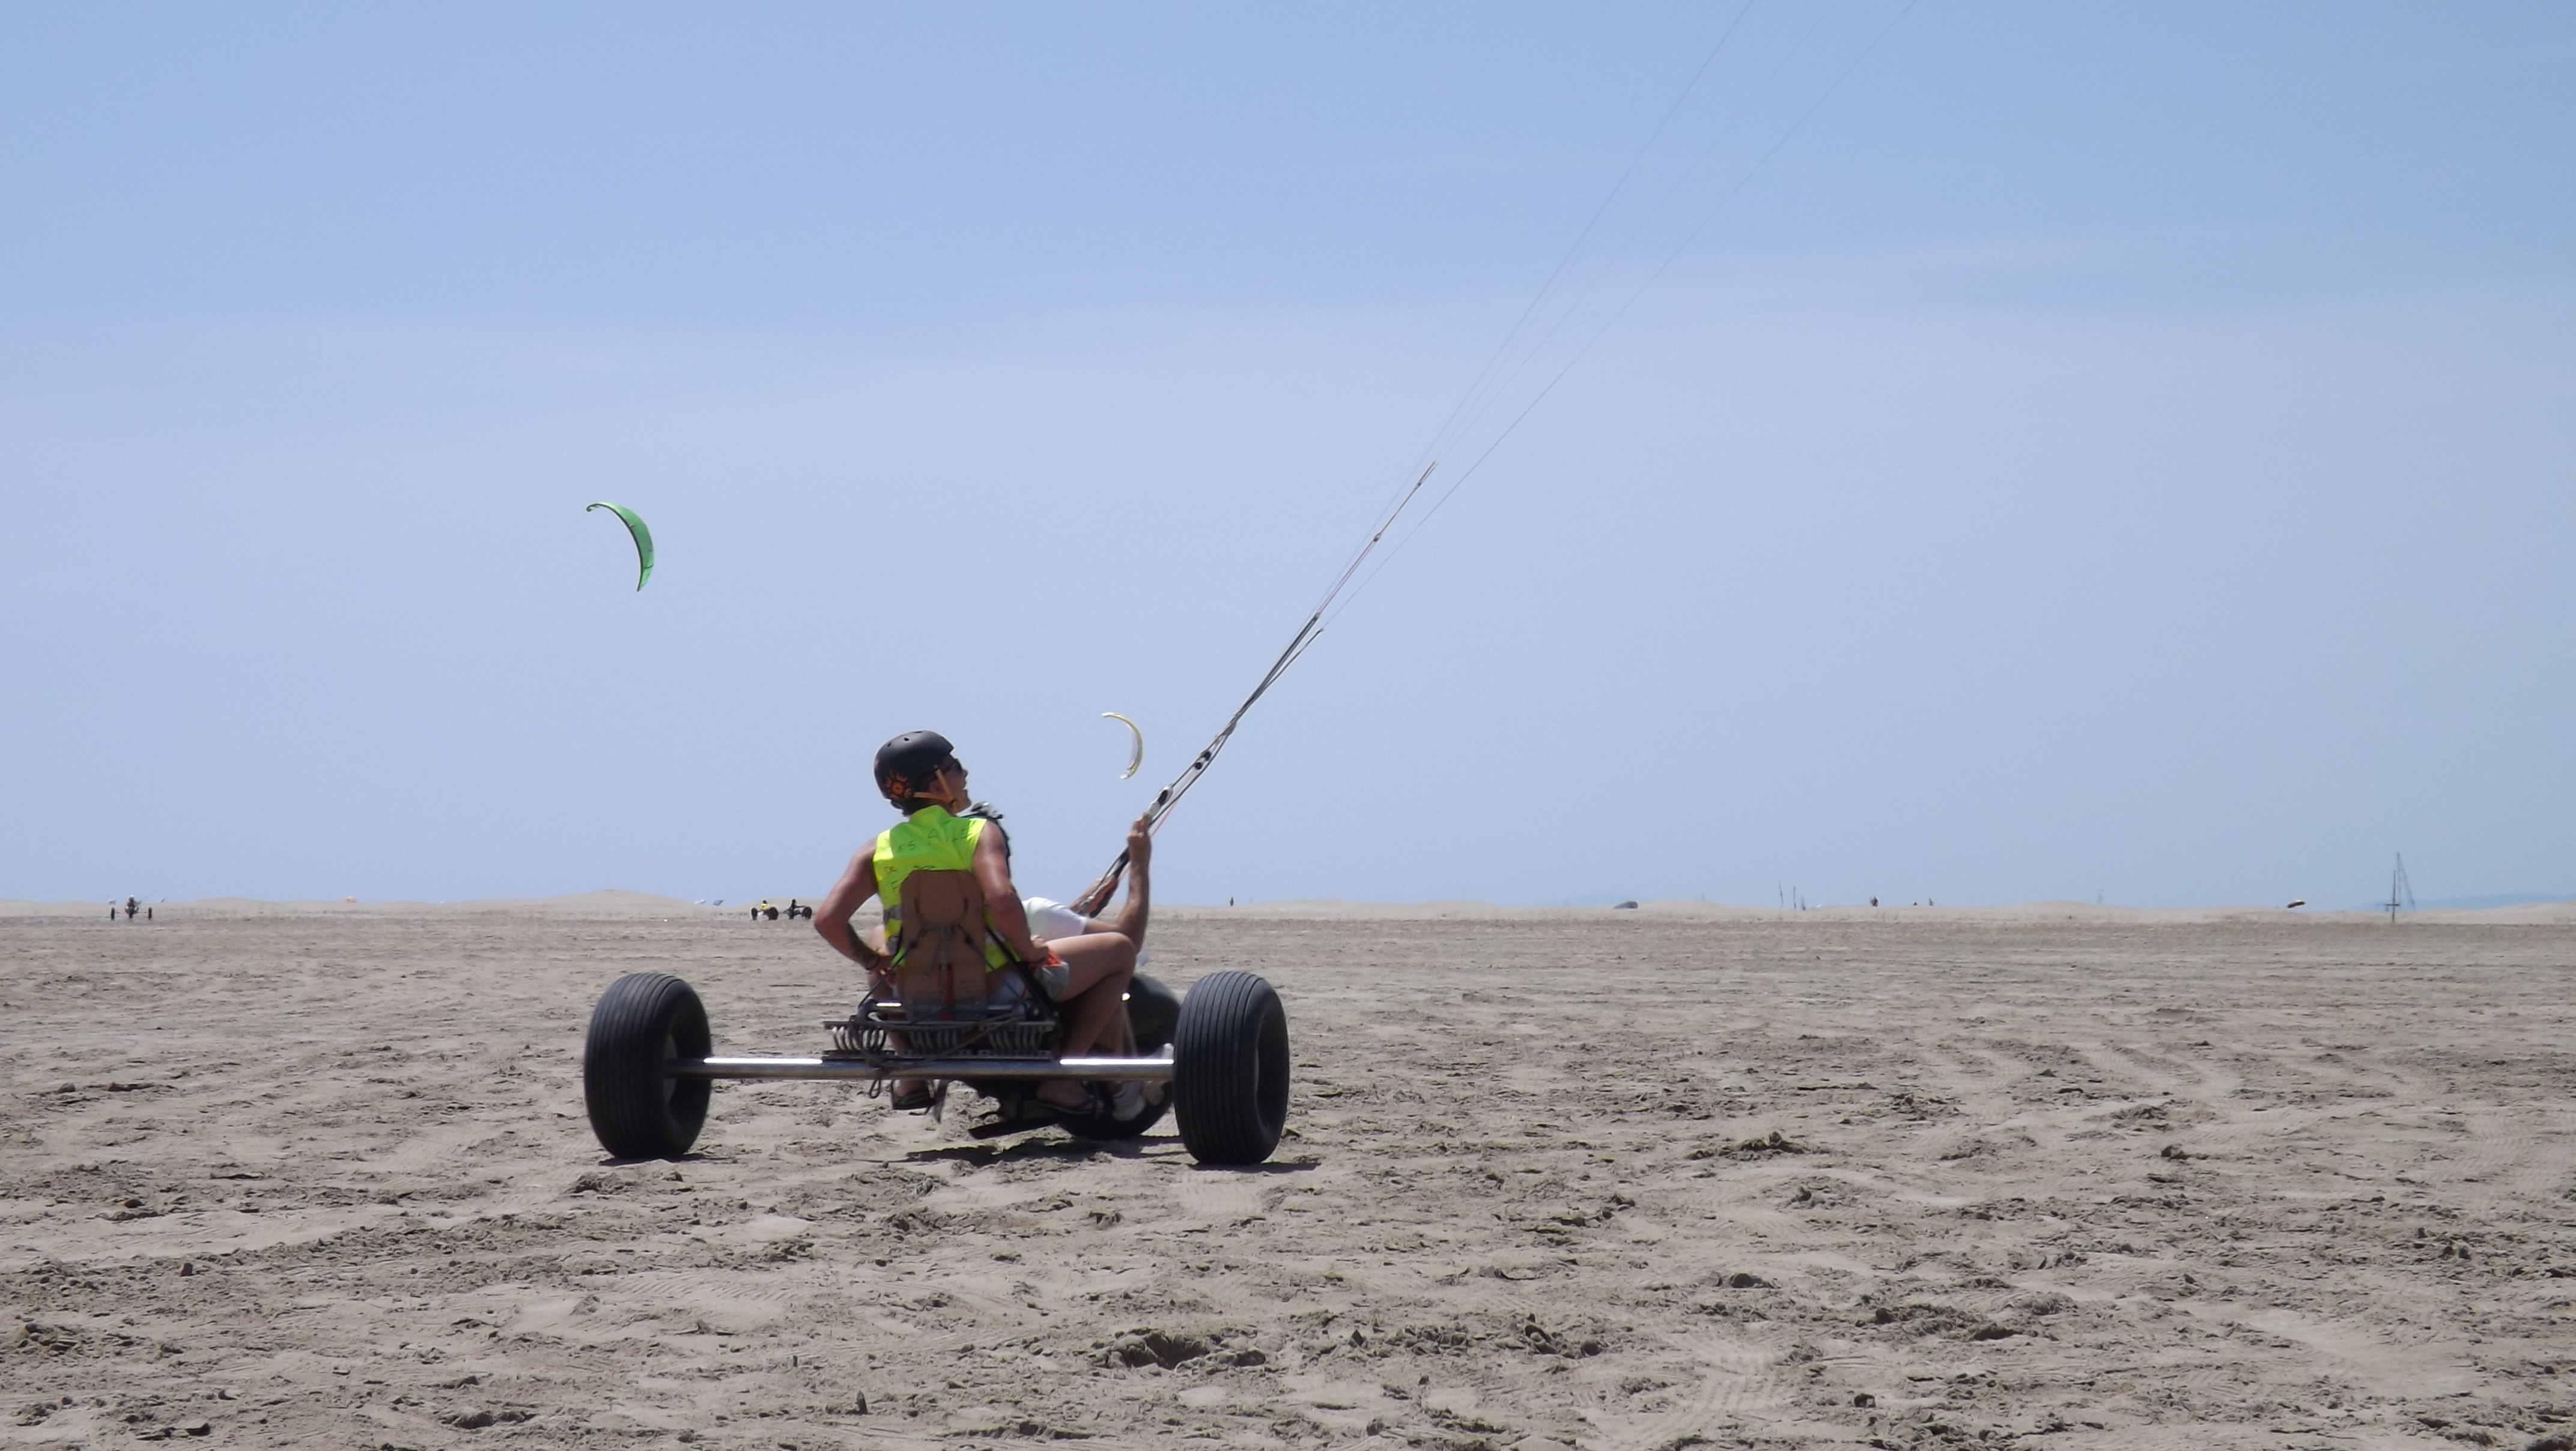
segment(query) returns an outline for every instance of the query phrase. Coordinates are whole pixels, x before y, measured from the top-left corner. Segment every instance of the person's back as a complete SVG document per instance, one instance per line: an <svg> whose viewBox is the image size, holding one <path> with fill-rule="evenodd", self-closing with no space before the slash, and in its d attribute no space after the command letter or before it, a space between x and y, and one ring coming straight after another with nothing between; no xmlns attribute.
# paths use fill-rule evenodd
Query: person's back
<svg viewBox="0 0 2576 1451"><path fill-rule="evenodd" d="M943 805L929 804L877 835L868 852L877 894L883 904L885 950L897 994L916 1017L938 1003L942 1016L980 1016L995 995L988 979L1022 960L1005 948L994 928L991 909L973 867L989 821L953 816Z"/></svg>
<svg viewBox="0 0 2576 1451"><path fill-rule="evenodd" d="M986 978L1021 966L1066 1018L1058 1051L1069 1057L1119 1049L1125 1038L1125 992L1134 970L1136 941L1113 930L1048 942L1036 939L1010 874L1007 838L998 822L968 813L967 773L948 741L933 731L915 731L896 737L879 749L874 765L876 785L904 819L880 833L854 856L843 876L814 913L815 930L838 952L869 969L873 980L904 982L906 960L929 929L914 881L941 880L941 939L952 947L971 939L971 952L948 951L937 969L947 975L943 1000L983 1002L992 995L989 983L972 982L979 959ZM873 950L850 925L851 915L873 895L885 912L885 950ZM1068 1113L1091 1108L1088 1091L1072 1082L1051 1082L1039 1089L1040 1100ZM898 1085L896 1107L927 1107L933 1099L926 1084ZM1142 928L1141 870L1131 881L1131 900ZM926 989L927 976L905 994Z"/></svg>

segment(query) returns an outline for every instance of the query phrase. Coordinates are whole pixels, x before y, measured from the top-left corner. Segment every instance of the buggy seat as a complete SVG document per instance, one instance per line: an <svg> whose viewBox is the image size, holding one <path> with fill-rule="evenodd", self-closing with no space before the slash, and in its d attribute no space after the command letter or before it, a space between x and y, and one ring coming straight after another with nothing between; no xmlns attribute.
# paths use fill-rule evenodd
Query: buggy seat
<svg viewBox="0 0 2576 1451"><path fill-rule="evenodd" d="M867 995L851 1019L830 1025L841 1053L883 1063L957 1057L1045 1058L1053 1056L1059 1021L1053 1005L1021 965L1002 947L1003 967L990 966L986 944L1001 946L990 924L982 886L968 870L917 870L902 878L897 913L900 934L887 942L891 963L871 980Z"/></svg>

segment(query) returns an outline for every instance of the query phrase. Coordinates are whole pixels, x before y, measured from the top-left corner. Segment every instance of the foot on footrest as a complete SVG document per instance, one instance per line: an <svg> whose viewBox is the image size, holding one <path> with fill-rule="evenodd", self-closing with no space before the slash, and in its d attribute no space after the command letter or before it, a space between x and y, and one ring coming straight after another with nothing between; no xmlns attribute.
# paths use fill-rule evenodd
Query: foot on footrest
<svg viewBox="0 0 2576 1451"><path fill-rule="evenodd" d="M1078 1115L1079 1111L1062 1108L1040 1102L1033 1103L1027 1111L1017 1115L998 1118L971 1126L968 1130L971 1138L982 1140L1022 1133L1051 1126Z"/></svg>

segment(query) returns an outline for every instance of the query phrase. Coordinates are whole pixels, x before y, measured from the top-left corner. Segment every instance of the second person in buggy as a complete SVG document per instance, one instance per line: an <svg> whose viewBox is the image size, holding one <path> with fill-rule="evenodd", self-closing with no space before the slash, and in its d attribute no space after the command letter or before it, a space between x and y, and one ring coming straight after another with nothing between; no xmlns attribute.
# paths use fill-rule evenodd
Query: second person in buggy
<svg viewBox="0 0 2576 1451"><path fill-rule="evenodd" d="M1083 920L1081 933L1038 940L1011 876L1008 839L1000 825L971 802L965 769L946 738L933 731L912 731L889 740L875 755L876 786L904 819L859 850L813 916L815 929L833 949L869 971L872 990L935 991L952 1005L1005 1001L1018 987L1007 978L1022 969L1058 1008L1066 1023L1058 1056L1112 1055L1129 1051L1125 1002L1150 916L1148 868L1152 842L1144 817L1131 826L1127 840L1129 874L1124 905L1114 920ZM982 977L952 961L940 964L935 985L910 981L934 970L910 961L904 918L911 911L928 921L963 923L962 936L981 953ZM1066 1116L1100 1113L1125 1121L1149 1107L1149 1085L1124 1082L1105 1104L1079 1082L1054 1079L1036 1090L1037 1102ZM938 1097L925 1080L896 1080L892 1106L904 1110L931 1108ZM884 903L883 947L872 945L850 921L872 895Z"/></svg>

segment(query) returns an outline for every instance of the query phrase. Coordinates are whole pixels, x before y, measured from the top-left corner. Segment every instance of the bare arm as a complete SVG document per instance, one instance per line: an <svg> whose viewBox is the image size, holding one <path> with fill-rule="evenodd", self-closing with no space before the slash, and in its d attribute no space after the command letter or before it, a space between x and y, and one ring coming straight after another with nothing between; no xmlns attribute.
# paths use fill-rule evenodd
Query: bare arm
<svg viewBox="0 0 2576 1451"><path fill-rule="evenodd" d="M851 916L878 890L873 867L874 842L869 843L855 854L846 870L814 912L813 929L839 954L868 969L872 975L883 970L887 959L869 948L851 925Z"/></svg>
<svg viewBox="0 0 2576 1451"><path fill-rule="evenodd" d="M1141 875L1145 857L1151 853L1152 812L1150 808L1131 825L1126 849L1106 872L1068 905L1074 911L1088 918L1096 919L1113 897L1122 878L1133 861ZM1089 931L1111 931L1122 929L1111 923L1094 920ZM1140 840L1144 857L1138 854Z"/></svg>
<svg viewBox="0 0 2576 1451"><path fill-rule="evenodd" d="M1042 963L1049 956L1045 948L1034 942L1023 904L1011 880L1007 855L1003 848L1001 831L988 826L979 837L971 867L985 897L987 917L995 935L1021 962Z"/></svg>
<svg viewBox="0 0 2576 1451"><path fill-rule="evenodd" d="M1091 922L1088 931L1118 931L1141 949L1150 917L1150 865L1153 843L1149 813L1132 823L1125 843L1128 866L1126 897L1119 915L1113 920Z"/></svg>
<svg viewBox="0 0 2576 1451"><path fill-rule="evenodd" d="M1099 878L1071 902L1067 904L1071 910L1086 917L1092 917L1103 909L1115 892L1125 870L1126 862L1123 856Z"/></svg>

